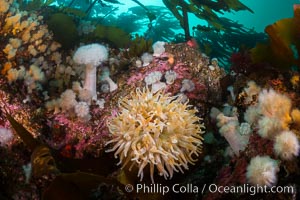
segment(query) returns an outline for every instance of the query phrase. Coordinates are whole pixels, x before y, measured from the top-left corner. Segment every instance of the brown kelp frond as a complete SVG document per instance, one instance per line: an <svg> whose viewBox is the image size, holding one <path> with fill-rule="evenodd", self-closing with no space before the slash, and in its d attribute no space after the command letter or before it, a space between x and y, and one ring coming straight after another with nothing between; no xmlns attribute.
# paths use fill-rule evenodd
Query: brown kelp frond
<svg viewBox="0 0 300 200"><path fill-rule="evenodd" d="M300 8L294 10L294 18L288 18L279 20L273 24L266 27L265 30L269 37L268 42L263 44L259 43L251 51L252 58L255 63L264 62L270 63L273 66L279 69L284 70L289 70L293 66L300 67L299 57L300 55L300 42L299 38L300 32L300 24L299 26L300 18Z"/></svg>

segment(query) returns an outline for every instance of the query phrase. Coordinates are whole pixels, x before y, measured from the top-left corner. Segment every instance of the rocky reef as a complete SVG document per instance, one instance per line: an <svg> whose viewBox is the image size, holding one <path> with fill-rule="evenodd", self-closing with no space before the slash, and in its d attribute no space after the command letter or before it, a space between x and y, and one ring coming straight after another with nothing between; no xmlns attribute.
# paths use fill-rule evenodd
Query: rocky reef
<svg viewBox="0 0 300 200"><path fill-rule="evenodd" d="M80 29L83 43L65 42L52 30L66 13L59 13L54 8L43 15L38 10L23 11L17 2L10 0L0 0L0 154L2 158L0 162L1 199L80 199L170 199L174 198L197 199L245 199L254 198L296 199L299 171L299 129L300 125L299 96L299 71L287 69L290 65L297 64L297 58L281 68L261 56L257 59L257 52L264 48L273 48L272 56L279 48L272 41L268 44L232 54L230 71L220 68L218 58L211 58L199 50L196 40L190 39L185 42L176 43L161 41L153 42L137 36L132 40L124 34L124 45L130 44L128 48L120 48L110 42L121 40L123 32L106 27L104 31L117 33L106 40L102 40L103 27L94 27L89 23L68 18L71 31ZM241 192L214 192L204 187L209 185L229 188L262 186L269 189L275 186L292 189L288 192L261 193ZM153 192L140 192L136 184L144 184L148 186L159 185ZM287 26L298 19L298 10L294 18L280 23ZM274 38L278 30L270 25L269 36ZM162 193L164 187L173 188L173 192ZM241 4L235 9L249 9ZM76 34L70 40L80 36ZM176 192L179 185L181 192Z"/></svg>

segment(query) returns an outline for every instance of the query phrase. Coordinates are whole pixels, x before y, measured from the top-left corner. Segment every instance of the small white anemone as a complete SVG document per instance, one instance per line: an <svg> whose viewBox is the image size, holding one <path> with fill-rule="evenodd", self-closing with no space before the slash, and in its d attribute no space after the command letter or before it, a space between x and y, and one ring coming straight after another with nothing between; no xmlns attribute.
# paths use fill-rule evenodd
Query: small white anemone
<svg viewBox="0 0 300 200"><path fill-rule="evenodd" d="M76 104L75 107L75 112L78 118L85 121L88 121L90 118L91 117L89 113L90 113L89 105L85 102L80 102Z"/></svg>
<svg viewBox="0 0 300 200"><path fill-rule="evenodd" d="M166 72L165 75L166 83L170 85L171 84L173 84L177 77L177 73L175 71L171 70L170 70Z"/></svg>
<svg viewBox="0 0 300 200"><path fill-rule="evenodd" d="M144 80L146 84L147 85L151 85L155 83L160 81L162 77L162 73L158 71L153 71L155 72L152 72L147 75Z"/></svg>
<svg viewBox="0 0 300 200"><path fill-rule="evenodd" d="M153 60L153 56L152 55L148 53L144 53L141 57L142 63L143 61L143 66L148 66L151 62Z"/></svg>
<svg viewBox="0 0 300 200"><path fill-rule="evenodd" d="M275 154L277 155L284 160L290 160L297 156L298 156L300 147L298 139L296 135L291 131L284 131L275 137L274 150Z"/></svg>
<svg viewBox="0 0 300 200"><path fill-rule="evenodd" d="M253 158L252 158L249 165L248 165L246 174L247 180L249 183L255 186L257 185L260 186L266 186L270 187L276 184L277 180L277 173L279 170L278 163L277 161L272 159L268 156L257 156Z"/></svg>
<svg viewBox="0 0 300 200"><path fill-rule="evenodd" d="M155 42L152 46L154 52L153 55L154 56L158 57L159 56L163 53L165 52L165 46L164 48L165 42L160 41L156 41L158 42Z"/></svg>
<svg viewBox="0 0 300 200"><path fill-rule="evenodd" d="M180 90L181 93L187 91L187 92L191 92L195 89L195 85L193 81L188 79L184 79L182 82L182 86Z"/></svg>

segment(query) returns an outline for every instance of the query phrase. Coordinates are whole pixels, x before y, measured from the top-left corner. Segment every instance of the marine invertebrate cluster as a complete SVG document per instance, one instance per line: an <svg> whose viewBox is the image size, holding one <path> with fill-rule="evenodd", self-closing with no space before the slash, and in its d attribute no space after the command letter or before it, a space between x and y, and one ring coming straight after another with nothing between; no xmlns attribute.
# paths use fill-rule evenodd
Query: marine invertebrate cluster
<svg viewBox="0 0 300 200"><path fill-rule="evenodd" d="M196 104L206 110L206 106L203 102L209 101L214 102L220 101L221 97L220 88L221 90L220 80L225 75L225 71L217 65L216 60L213 60L214 66L214 70L212 70L208 67L209 63L209 58L198 51L196 49L189 46L185 43L175 44L159 43L153 46L153 50L157 51L163 47L163 51L156 55L152 55L155 57L148 66L141 68L133 68L125 78L128 86L143 87L149 85L154 92L163 89L173 95L181 95L183 101L188 100Z"/></svg>
<svg viewBox="0 0 300 200"><path fill-rule="evenodd" d="M244 115L244 119L253 127L257 127L257 132L261 137L266 138L270 140L274 140L274 151L277 156L284 160L290 160L299 153L299 142L294 132L290 130L290 126L292 122L297 123L297 117L298 109L294 109L292 106L292 100L286 95L278 92L272 89L264 89L259 92L259 90L255 89L258 96L257 101L253 103L253 105L249 106ZM250 81L247 85L255 85L254 81ZM257 86L253 87L257 89Z"/></svg>
<svg viewBox="0 0 300 200"><path fill-rule="evenodd" d="M257 103L249 107L246 112L244 116L245 120L249 122L253 127L257 127L257 133L262 137L270 140L274 140L274 154L283 160L291 160L299 154L300 145L297 137L293 131L289 129L293 119L298 111L297 109L292 109L292 103L291 99L287 96L279 93L272 89L267 90L263 89L258 95L258 99Z"/></svg>
<svg viewBox="0 0 300 200"><path fill-rule="evenodd" d="M145 78L144 80L147 86L151 84L152 92L156 93L155 92L161 89L163 89L167 86L166 85L165 83L160 81L163 75L162 74L160 71L156 71L149 73Z"/></svg>
<svg viewBox="0 0 300 200"><path fill-rule="evenodd" d="M206 84L217 80L222 70L215 64L213 72L206 73L204 65L196 62L201 56L190 48L180 57L180 51L164 42L160 42L153 59L148 55L141 59L149 65L137 70L132 70L131 62L134 58L128 62L118 53L128 51L110 48L111 59L108 58L108 48L97 43L92 45L95 49L84 46L79 48L72 59L71 47L79 43L80 39L73 41L74 37L64 33L64 24L74 26L68 21L61 21L59 29L55 21L68 16L53 14L55 8L38 12L30 10L22 12L12 0L0 1L0 30L1 42L0 47L1 89L5 89L4 93L15 93L16 97L12 95L8 102L17 101L20 108L23 112L10 112L17 120L26 126L30 126L36 137L62 156L70 158L87 158L95 157L102 159L104 143L114 143L109 151L115 151L115 155L120 157L120 163L124 167L129 165L138 167L138 177L142 179L148 167L152 182L154 182L154 175L158 174L171 179L175 172L183 172L188 169L190 164L194 164L202 149L202 136L204 126L198 113L204 114L197 103L199 99L206 99ZM123 99L117 109L115 101L140 86L145 86L148 78L153 78L152 91L139 89ZM61 43L63 48L59 49L61 45L53 40L59 33L47 30L50 26L55 30L62 30L63 38L69 37L71 42ZM127 86L126 82L134 72L142 73L141 81ZM110 69L101 68L102 75L96 75L96 65L105 65L110 61ZM98 25L94 31L92 27L87 27L87 32L93 31L94 35L101 32ZM7 123L4 114L0 112L0 118ZM96 81L101 81L102 87L96 87ZM118 109L121 112L111 117L109 113L117 113ZM164 52L168 48L177 53ZM50 20L49 27L45 23L46 18ZM20 142L19 138L14 138L13 143ZM29 179L29 184L33 185L34 179ZM148 41L144 47L152 46ZM123 88L112 93L118 87ZM157 88L166 88L162 92ZM152 77L156 71L158 76ZM111 80L117 80L117 85ZM25 96L28 101L22 101ZM44 13L45 18L39 14ZM185 43L180 46L187 47ZM125 79L120 78L124 74ZM41 165L40 170L45 169ZM106 124L108 118L110 123ZM20 149L25 150L22 145ZM88 67L84 68L83 63ZM210 77L214 72L215 76Z"/></svg>
<svg viewBox="0 0 300 200"><path fill-rule="evenodd" d="M138 168L137 175L142 181L147 167L150 172L150 178L154 183L154 175L158 174L171 179L175 172L183 172L188 169L190 164L195 164L197 156L201 153L204 128L198 113L205 114L203 110L207 108L209 104L206 100L213 102L221 100L219 93L220 85L220 79L224 74L216 59L209 61L208 57L198 52L195 45L190 46L186 43L174 45L160 42L153 46L154 55L147 54L139 58L145 52L149 52L150 42L145 42L141 51L123 49L119 51L111 46L110 53L113 56L109 59L107 46L96 44L79 47L73 58L67 50L79 43L80 39L76 40L75 25L73 20L59 21L63 18L70 19L67 15L49 13L45 11L46 15L49 19L48 27L52 27L54 35L48 31L43 18L34 12L19 12L17 6L9 7L12 0L0 1L1 11L0 31L3 41L0 45L1 52L0 57L2 73L9 88L16 88L24 78L27 90L20 89L22 95L35 100L27 104L28 109L36 110L36 114L32 115L33 122L42 115L38 122L41 126L39 134L40 138L63 156L71 158L102 157L105 142L112 147L106 151L114 151L115 156L120 158L120 163L124 167L129 166ZM96 38L106 38L101 36L108 28L90 25L82 28L84 36L88 32ZM246 133L251 130L247 124L240 125L233 123L224 132L233 132L240 127L240 133ZM133 69L132 63L140 58L148 66ZM96 65L105 65L108 59L110 69L101 67L102 74L97 76ZM64 25L69 25L68 30L74 32L70 38L64 31ZM60 45L51 39L56 37L61 38L62 50L58 52ZM130 55L132 51L137 52L136 57L129 59L126 54ZM136 77L131 85L127 82L132 75ZM151 86L153 90L141 89L146 85ZM110 33L111 38L125 39ZM40 85L46 86L41 92L33 89L41 89ZM96 80L102 83L101 88L96 85ZM115 103L121 98L118 109ZM118 80L116 84L111 80ZM124 98L130 91L134 91ZM113 32L117 29L108 29Z"/></svg>
<svg viewBox="0 0 300 200"><path fill-rule="evenodd" d="M114 143L114 146L106 152L111 152L115 151L114 156L120 158L120 163L124 167L130 162L132 162L130 168L135 165L138 167L138 176L142 181L144 174L143 169L149 165L150 169L150 176L153 183L154 181L154 172L156 168L160 176L164 176L164 178L172 178L174 172L183 171L183 169L188 169L188 164L194 164L196 160L193 156L198 156L201 151L202 141L202 136L204 125L200 123L201 118L196 115L197 110L192 108L186 103L184 104L180 103L180 99L175 96L171 96L164 94L160 91L154 94L148 89L141 89L137 88L135 92L124 98L120 101L119 106L120 112L109 120L108 125L109 130L113 137L107 144Z"/></svg>
<svg viewBox="0 0 300 200"><path fill-rule="evenodd" d="M293 88L288 86L285 91L275 89L269 86L265 80L264 84L258 79L248 81L250 77L244 77L243 82L236 82L233 86L236 91L241 91L237 96L238 101L232 102L228 101L230 105L230 113L224 108L222 112L214 107L211 112L212 121L217 122L217 126L220 127L219 131L225 138L234 151L235 155L230 154L231 158L228 166L224 166L219 173L221 175L213 181L218 185L234 185L249 184L254 186L271 187L276 185L295 184L292 180L294 175L298 174L298 157L300 148L298 136L299 134L299 110L294 107L298 105L298 97L295 98L295 93L288 90ZM226 196L222 198L220 194L216 195L207 194L208 199L223 199L232 198ZM250 196L240 193L237 198L242 199ZM282 77L284 85L290 79ZM247 140L242 139L244 135L249 137ZM211 196L219 196L216 198L211 198ZM278 198L276 193L273 198ZM231 136L227 140L227 135ZM241 83L244 88L241 88Z"/></svg>
<svg viewBox="0 0 300 200"><path fill-rule="evenodd" d="M295 158L299 155L300 145L297 136L298 131L293 128L292 124L298 125L299 109L293 108L293 100L288 95L278 92L271 88L267 89L262 89L253 81L249 81L247 85L239 95L243 94L243 103L247 108L243 115L245 121L239 126L239 119L232 111L226 116L218 110L214 108L212 111L211 116L217 119L217 124L220 128L219 132L224 135L236 155L233 159L235 161L247 158L250 160L246 168L244 184L247 182L253 185L266 186L270 187L276 185L279 178L277 175L281 166L287 167L296 160ZM241 169L235 168L232 173L236 173ZM238 133L248 133L245 135ZM285 161L280 163L280 160ZM242 113L240 111L236 113ZM231 137L228 137L229 133Z"/></svg>
<svg viewBox="0 0 300 200"><path fill-rule="evenodd" d="M0 12L0 29L1 41L0 48L1 52L0 57L1 74L5 76L10 84L18 85L21 89L23 85L27 86L27 93L33 94L33 91L40 91L47 88L43 85L47 84L47 80L51 79L53 75L53 70L55 71L56 66L62 62L61 55L62 54L57 51L61 45L54 41L53 42L52 34L48 30L47 25L45 25L43 17L34 12L20 11L17 3L12 1L1 1L2 12Z"/></svg>
<svg viewBox="0 0 300 200"><path fill-rule="evenodd" d="M244 115L244 119L252 126L258 128L258 133L261 137L265 138L272 139L276 136L281 132L289 129L289 125L292 121L291 114L292 108L292 104L291 99L287 96L283 94L279 93L272 89L264 89L260 90L253 81L250 81L247 88L245 90L247 94L247 99L246 97L244 103L247 104L251 103L252 98L252 104L247 109ZM252 96L257 96L257 101L253 101Z"/></svg>

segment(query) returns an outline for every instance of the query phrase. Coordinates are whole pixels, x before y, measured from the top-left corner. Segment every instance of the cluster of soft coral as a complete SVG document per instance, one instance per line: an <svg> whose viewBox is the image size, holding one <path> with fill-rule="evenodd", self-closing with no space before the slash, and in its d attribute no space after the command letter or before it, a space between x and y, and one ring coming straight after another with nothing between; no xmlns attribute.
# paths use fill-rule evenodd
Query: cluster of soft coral
<svg viewBox="0 0 300 200"><path fill-rule="evenodd" d="M144 87L146 86L151 87L151 83L147 83L147 78L156 73L160 74L155 83L162 83L165 91L174 95L180 95L184 97L184 99L189 101L196 105L201 105L201 103L208 103L208 98L211 102L215 101L219 101L221 97L219 91L221 87L220 82L221 78L225 76L225 71L218 66L218 61L215 59L210 60L206 55L202 54L196 49L188 45L188 43L181 43L179 44L165 44L166 51L160 55L155 57L149 65L141 68L134 68L125 76L129 77L126 82L129 85L136 87ZM170 78L169 74L175 74L174 77Z"/></svg>
<svg viewBox="0 0 300 200"><path fill-rule="evenodd" d="M299 176L299 163L298 159L299 147L299 129L297 112L299 101L299 55L299 40L297 39L299 34L299 6L295 8L295 13L294 17L277 21L275 24L266 27L266 32L270 39L264 44L259 44L254 48L250 50L243 50L232 54L231 61L231 74L226 77L223 81L225 90L231 83L237 98L226 101L232 106L235 107L238 119L242 120L246 113L247 109L258 101L259 95L257 94L250 96L246 94L244 88L250 80L254 80L266 92L286 96L284 97L290 99L291 107L279 121L281 128L289 131L278 137L278 133L274 130L274 136L269 137L262 134L272 125L267 125L263 131L263 120L256 126L252 127L247 146L239 152L239 154L229 158L227 165L222 167L218 172L213 182L218 185L225 186L239 186L247 184L251 187L249 176L249 165L253 158L267 158L274 161L274 170L277 174L273 174L273 185L288 186L295 186L299 183L293 178ZM220 193L207 193L204 198L207 199L248 199L254 197L249 193L230 194ZM294 193L284 194L278 193L274 194L268 193L255 194L256 198L274 198L287 199L294 198L298 190L294 187ZM269 108L278 109L282 108L278 99L274 98L269 103ZM280 153L280 150L286 149L290 148L291 152ZM281 148L279 142L284 142L286 144ZM261 176L266 178L271 176L267 175ZM284 106L290 103L286 102Z"/></svg>
<svg viewBox="0 0 300 200"><path fill-rule="evenodd" d="M228 165L222 167L213 182L218 185L225 186L242 186L245 184L251 185L249 166L253 158L260 158L266 156L276 162L276 168L277 176L275 173L273 185L293 185L298 183L293 181L293 177L299 174L298 169L299 163L297 157L299 151L298 110L297 106L299 101L299 96L298 89L290 83L293 76L298 76L293 73L287 74L278 72L277 76L263 79L257 79L262 89L249 89L249 77L239 75L235 77L234 91L238 92L235 101L229 103L237 110L233 113L238 113L238 120L240 121L246 118L246 122L250 123L249 118L257 114L250 114L249 108L254 106L258 103L260 104L257 108L262 110L251 110L258 113L259 118L254 119L256 125L252 125L247 144L245 148L240 150L239 154L233 155L229 158ZM205 199L223 199L230 198L247 199L252 195L248 193L242 194L207 193ZM273 120L279 119L277 126L270 132L272 126L269 122L264 125L267 121L266 116ZM257 197L268 198L279 198L280 194L256 194ZM290 198L294 194L285 194L286 198ZM283 142L285 147L280 147L281 143L278 142ZM282 113L278 117L276 113ZM272 96L271 101L267 99ZM245 87L246 83L248 83L248 87ZM292 140L290 135L294 135ZM253 78L259 77L254 75ZM239 88L245 88L242 90ZM286 152L280 152L284 150ZM286 138L283 140L279 139ZM281 105L284 101L285 103ZM263 176L260 177L269 177Z"/></svg>

